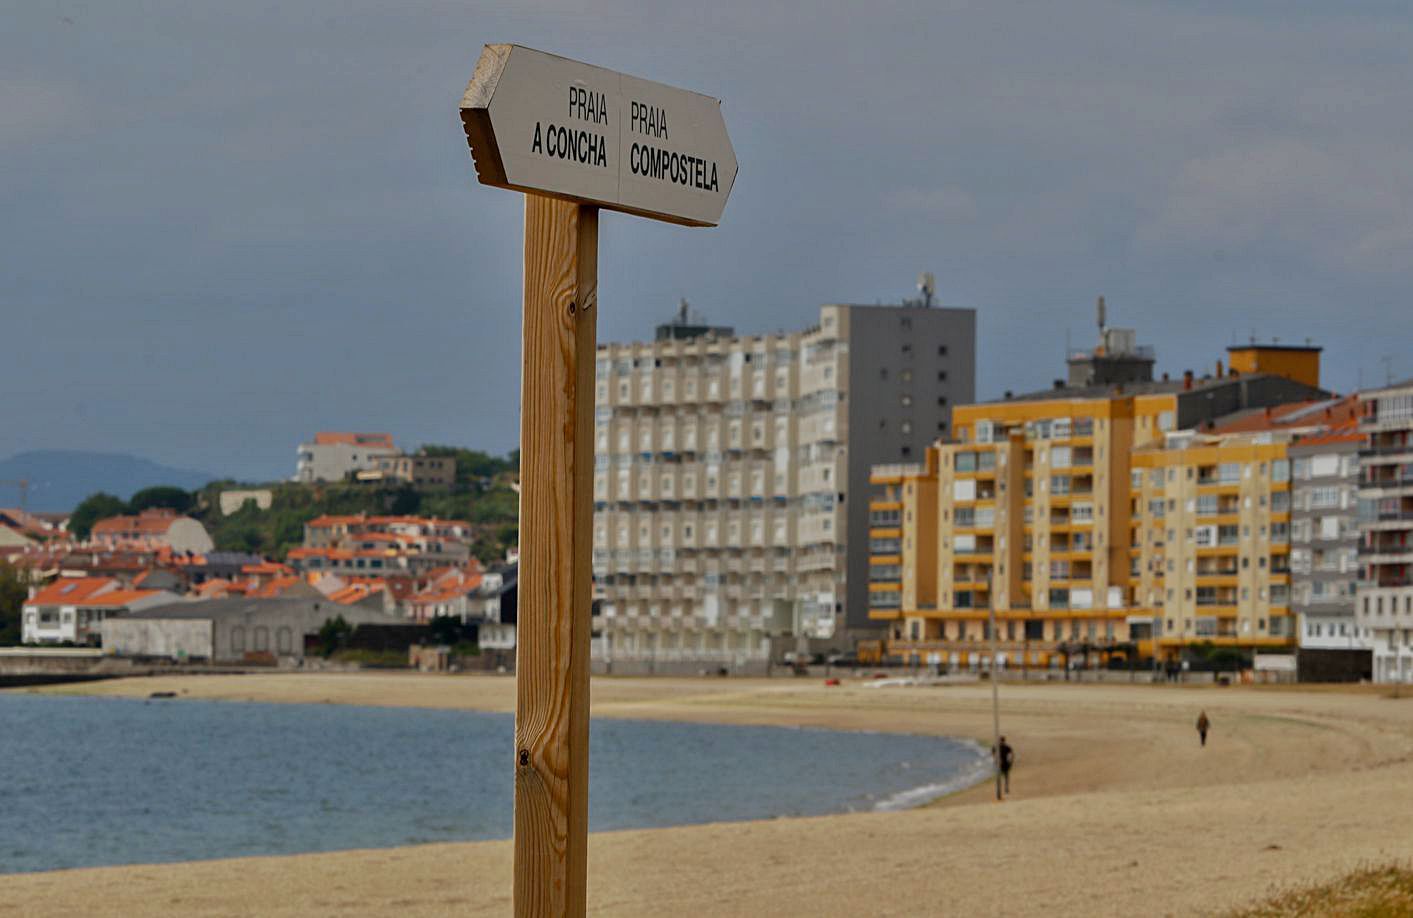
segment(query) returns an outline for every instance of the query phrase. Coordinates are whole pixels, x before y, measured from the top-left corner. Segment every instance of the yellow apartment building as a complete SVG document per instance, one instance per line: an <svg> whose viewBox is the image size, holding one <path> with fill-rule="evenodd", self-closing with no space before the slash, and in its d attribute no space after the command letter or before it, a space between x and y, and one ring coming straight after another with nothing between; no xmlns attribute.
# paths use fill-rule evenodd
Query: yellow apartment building
<svg viewBox="0 0 1413 918"><path fill-rule="evenodd" d="M1196 437L1176 448L1139 450L1132 458L1130 576L1133 603L1141 612L1133 627L1145 638L1157 637L1159 653L1168 658L1196 641L1246 649L1274 650L1292 648L1297 635L1290 607L1290 464L1285 440L1270 441L1270 434L1245 434L1228 437ZM1142 615L1150 615L1156 630L1140 625Z"/></svg>
<svg viewBox="0 0 1413 918"><path fill-rule="evenodd" d="M1100 349L1070 359L1071 378L1046 391L953 409L952 442L934 442L919 464L875 466L870 511L870 617L886 626L884 653L902 661L967 669L989 660L989 613L995 605L998 662L1010 667L1101 666L1112 660L1175 656L1187 642L1203 641L1245 647L1283 646L1294 639L1289 616L1289 469L1283 442L1257 442L1268 434L1243 434L1234 440L1190 433L1232 413L1323 396L1312 384L1273 373L1234 373L1151 380L1151 359L1137 359L1129 337L1126 350ZM1128 379L1095 384L1110 354L1127 362ZM1250 366L1263 366L1258 354L1245 356Z"/></svg>

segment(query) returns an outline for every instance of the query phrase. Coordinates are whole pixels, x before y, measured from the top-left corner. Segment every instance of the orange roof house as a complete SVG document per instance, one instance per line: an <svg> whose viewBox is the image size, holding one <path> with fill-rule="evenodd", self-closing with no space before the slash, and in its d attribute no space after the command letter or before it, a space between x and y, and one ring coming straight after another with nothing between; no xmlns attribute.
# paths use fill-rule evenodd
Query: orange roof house
<svg viewBox="0 0 1413 918"><path fill-rule="evenodd" d="M126 588L118 579L103 577L62 577L38 591L24 603L22 611L22 641L27 644L49 644L65 642L97 644L101 636L101 623L110 616L179 599L175 594L165 591Z"/></svg>
<svg viewBox="0 0 1413 918"><path fill-rule="evenodd" d="M148 509L135 516L117 516L100 520L93 525L90 538L93 542L110 547L131 546L147 548L167 547L175 551L201 553L213 551L214 544L203 526L196 520L167 509Z"/></svg>

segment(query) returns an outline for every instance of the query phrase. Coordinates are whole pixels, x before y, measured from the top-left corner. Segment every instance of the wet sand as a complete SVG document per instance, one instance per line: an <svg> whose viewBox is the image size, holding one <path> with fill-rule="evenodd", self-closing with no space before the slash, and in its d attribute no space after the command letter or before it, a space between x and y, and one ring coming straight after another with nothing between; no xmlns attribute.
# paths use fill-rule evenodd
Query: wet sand
<svg viewBox="0 0 1413 918"><path fill-rule="evenodd" d="M1018 751L1011 798L997 805L989 783L915 810L594 834L590 842L590 912L603 915L714 914L726 915L1187 914L1223 910L1289 885L1331 879L1360 864L1413 859L1413 699L1393 700L1371 691L1036 684L1002 686L1003 729ZM509 913L511 848L502 841L167 865L92 869L0 877L0 915L498 915ZM953 735L990 742L990 692L986 686L868 688L856 682L827 688L817 679L598 679L593 684L593 716L812 726ZM136 696L171 690L186 698L513 710L514 681L506 677L373 674L267 675L135 679L44 689L51 693ZM1199 749L1193 722L1204 707L1214 723L1209 745Z"/></svg>

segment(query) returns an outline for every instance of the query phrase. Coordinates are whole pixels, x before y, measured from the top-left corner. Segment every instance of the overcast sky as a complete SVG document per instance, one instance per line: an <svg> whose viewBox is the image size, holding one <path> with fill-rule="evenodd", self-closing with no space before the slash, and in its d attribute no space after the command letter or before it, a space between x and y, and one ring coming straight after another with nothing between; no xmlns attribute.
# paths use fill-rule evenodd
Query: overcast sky
<svg viewBox="0 0 1413 918"><path fill-rule="evenodd" d="M1064 342L1091 343L1094 296L1107 295L1111 324L1133 326L1158 349L1159 369L1209 368L1236 337L1323 344L1327 387L1344 390L1384 380L1384 354L1400 377L1413 374L1408 288L1413 275L1413 15L1397 2L1098 2L892 2L780 5L751 2L260 2L0 0L0 456L37 447L119 451L243 478L292 475L296 443L321 428L390 431L402 445L445 441L505 452L518 438L521 196L477 185L455 109L483 42L512 41L720 97L742 169L719 229L689 229L606 213L600 238L600 340L643 339L685 296L712 321L750 332L807 326L822 302L890 302L911 294L918 271L934 271L943 303L979 310L979 395L1043 386L1062 373Z"/></svg>

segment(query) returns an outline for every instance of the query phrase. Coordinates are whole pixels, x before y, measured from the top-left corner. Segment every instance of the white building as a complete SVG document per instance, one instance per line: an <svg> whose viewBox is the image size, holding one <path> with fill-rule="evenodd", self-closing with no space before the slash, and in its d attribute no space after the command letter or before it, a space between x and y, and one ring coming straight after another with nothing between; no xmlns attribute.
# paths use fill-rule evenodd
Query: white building
<svg viewBox="0 0 1413 918"><path fill-rule="evenodd" d="M358 471L379 469L379 459L399 456L400 452L389 433L319 432L312 443L301 443L297 452L297 469L293 481L304 483L342 481Z"/></svg>
<svg viewBox="0 0 1413 918"><path fill-rule="evenodd" d="M841 639L844 627L867 628L868 473L873 464L918 458L926 445L949 428L951 405L973 399L975 312L958 308L822 306L818 325L803 331L738 337L729 329L689 324L686 315L658 329L656 341L600 346L596 379L594 577L600 607L594 651L595 663L621 671L694 669L704 663L744 669L765 668L772 637Z"/></svg>
<svg viewBox="0 0 1413 918"><path fill-rule="evenodd" d="M518 565L508 565L485 572L478 590L471 595L467 621L478 621L478 644L483 650L512 651L516 648L518 583Z"/></svg>
<svg viewBox="0 0 1413 918"><path fill-rule="evenodd" d="M1355 609L1360 566L1358 552L1360 537L1358 513L1359 453L1363 438L1357 427L1358 400L1352 396L1296 410L1293 415L1314 414L1317 420L1328 417L1329 423L1304 432L1290 446L1292 501L1290 522L1292 609L1299 615L1300 678L1315 681L1367 679L1371 673L1371 632L1357 621Z"/></svg>
<svg viewBox="0 0 1413 918"><path fill-rule="evenodd" d="M1372 632L1374 682L1413 682L1413 379L1392 386L1359 394L1362 410L1360 429L1366 436L1361 462L1359 498L1361 579L1358 588L1357 618L1361 626Z"/></svg>
<svg viewBox="0 0 1413 918"><path fill-rule="evenodd" d="M166 591L125 588L117 579L64 577L39 590L22 605L21 639L24 644L95 644L99 643L101 623L112 616L179 600L178 596Z"/></svg>

